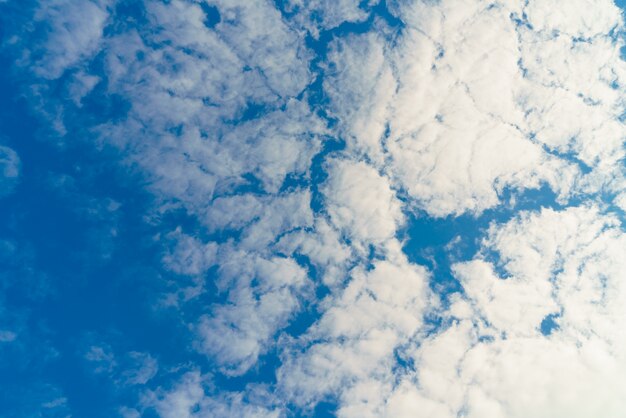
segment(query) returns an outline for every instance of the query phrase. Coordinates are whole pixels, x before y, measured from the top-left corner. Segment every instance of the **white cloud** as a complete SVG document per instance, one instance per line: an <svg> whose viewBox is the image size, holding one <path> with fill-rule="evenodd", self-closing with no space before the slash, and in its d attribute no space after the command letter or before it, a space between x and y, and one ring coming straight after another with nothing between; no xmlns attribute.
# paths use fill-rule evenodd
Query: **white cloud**
<svg viewBox="0 0 626 418"><path fill-rule="evenodd" d="M275 343L272 339L278 330L286 326L288 321L299 308L301 299L309 283L306 270L299 266L293 259L277 257L266 259L242 251L232 250L221 254L223 261L220 267L220 277L217 283L219 289L227 294L227 302L213 306L210 314L203 316L196 327L200 339L199 350L211 356L221 367L223 373L234 375L242 374L255 364L259 355Z"/></svg>
<svg viewBox="0 0 626 418"><path fill-rule="evenodd" d="M562 8L557 0L535 0L529 2L524 11L528 16L528 20L535 30L549 33L555 31L565 33L570 36L587 38L599 35L604 37L614 28L621 25L621 11L612 0L574 0L569 3L567 9Z"/></svg>
<svg viewBox="0 0 626 418"><path fill-rule="evenodd" d="M109 15L110 0L90 0L86 1L66 0L50 0L42 3L35 16L35 21L47 24L48 36L42 58L35 61L35 70L39 76L49 79L59 78L65 70L78 64L82 60L90 57L99 49L103 31Z"/></svg>
<svg viewBox="0 0 626 418"><path fill-rule="evenodd" d="M626 313L621 306L621 300L626 296L620 279L624 265L623 255L626 251L626 237L620 227L620 221L613 216L603 215L597 208L584 206L559 212L544 209L539 216L527 216L509 224L501 231L493 232L488 243L498 251L506 269L510 274L530 283L547 282L552 284L552 296L563 312L558 322L565 328L575 328L577 332L583 334L591 332L613 344L623 344L621 333L614 334L611 330L617 318Z"/></svg>
<svg viewBox="0 0 626 418"><path fill-rule="evenodd" d="M617 120L622 111L622 90L615 87L623 84L626 65L619 57L619 43L607 34L622 25L620 14L609 0L594 3L594 18L580 11L585 8L572 2L555 8L540 2L467 2L437 2L391 2L391 8L407 24L399 37L368 34L348 37L337 42L330 55L332 63L325 85L348 141L349 150L372 160L423 209L435 216L481 211L500 204L500 195L507 188L516 190L533 189L546 182L564 202L575 191L595 192L602 189L616 190L623 181L623 123ZM592 169L585 176L573 159L581 160Z"/></svg>
<svg viewBox="0 0 626 418"><path fill-rule="evenodd" d="M168 269L178 274L195 276L203 273L216 264L218 245L212 242L203 245L199 240L183 233L180 228L178 228L167 236L174 241L174 247L171 251L164 255L163 260Z"/></svg>
<svg viewBox="0 0 626 418"><path fill-rule="evenodd" d="M310 208L310 193L306 191L298 191L293 193L258 199L252 196L251 200L257 200L257 210L246 211L246 206L238 207L228 215L228 208L233 200L238 203L243 200L238 197L217 199L214 206L209 207L206 220L211 223L225 220L225 216L234 217L242 217L249 223L243 230L240 245L244 249L262 252L264 248L284 233L299 228L310 227L313 222L313 214ZM221 226L226 229L230 227L237 227L237 219L233 219L234 222L224 222Z"/></svg>
<svg viewBox="0 0 626 418"><path fill-rule="evenodd" d="M325 285L332 286L339 284L343 282L352 257L352 251L350 247L341 240L340 233L329 224L325 219L318 217L315 222L315 228L311 231L297 230L283 236L277 244L275 248L279 251L291 254L295 253L304 255L308 257L315 267L322 270L322 280Z"/></svg>
<svg viewBox="0 0 626 418"><path fill-rule="evenodd" d="M91 368L93 373L104 375L119 389L134 385L144 385L157 375L159 368L158 361L147 352L132 351L125 353L115 353L112 347L107 344L100 344L98 345L91 345L83 356Z"/></svg>
<svg viewBox="0 0 626 418"><path fill-rule="evenodd" d="M362 402L370 402L368 407L374 408L384 401L383 396L390 391L396 378L394 350L406 343L420 328L424 311L430 304L430 298L426 283L427 273L423 268L409 264L403 256L399 255L394 261L377 261L371 270L355 269L345 289L325 303L326 309L322 317L296 344L292 352L287 352L278 373L279 384L290 401L307 408L328 397L340 399L340 416L369 416L357 412L366 409ZM303 351L299 344L309 345Z"/></svg>
<svg viewBox="0 0 626 418"><path fill-rule="evenodd" d="M12 193L19 179L21 170L21 162L17 153L12 149L8 147L0 145L0 197L6 196Z"/></svg>
<svg viewBox="0 0 626 418"><path fill-rule="evenodd" d="M101 82L101 78L97 76L84 73L85 72L79 72L73 76L73 81L68 89L70 97L76 106L81 107L82 105L82 99L90 93L99 82Z"/></svg>
<svg viewBox="0 0 626 418"><path fill-rule="evenodd" d="M330 30L336 28L345 22L355 23L365 21L369 15L365 7L361 7L361 2L353 0L288 0L283 7L290 13L295 13L294 17L291 19L304 27L317 39L321 31ZM373 0L367 3L374 4Z"/></svg>
<svg viewBox="0 0 626 418"><path fill-rule="evenodd" d="M326 197L326 203L332 223L345 234L356 242L352 243L358 248L363 243L372 243L379 244L394 237L398 226L403 222L404 217L401 211L401 205L390 185L388 179L382 176L372 167L363 162L356 162L348 160L334 159L327 163L329 173L328 178L323 190Z"/></svg>
<svg viewBox="0 0 626 418"><path fill-rule="evenodd" d="M119 122L108 122L96 128L100 141L123 149L128 166L139 168L158 200L157 212L180 208L198 219L209 233L224 234L234 231L242 238L233 237L223 242L209 242L174 231L167 239L179 242L163 258L164 265L174 273L196 277L192 284L174 292L165 298L166 305L178 304L203 293L207 270L217 265L217 284L227 303L208 306L203 316L193 321L200 340L199 349L215 359L226 373L244 373L272 343L271 339L299 308L308 273L286 254L278 258L273 252L273 244L286 234L314 226L309 191L305 189L281 190L287 176L307 180L312 159L321 149L321 137L327 130L322 120L311 112L304 96L296 98L312 80L308 65L310 56L299 33L287 26L275 6L267 1L208 1L219 11L220 21L211 29L204 25L205 15L199 4L177 0L170 2L145 2L150 30L132 30L108 37L105 59L109 93L120 95L131 105L128 117Z"/></svg>
<svg viewBox="0 0 626 418"><path fill-rule="evenodd" d="M156 375L158 371L158 364L157 360L147 353L133 351L127 354L127 358L132 366L121 373L125 384L134 385L144 385Z"/></svg>
<svg viewBox="0 0 626 418"><path fill-rule="evenodd" d="M389 416L410 416L407 407L422 407L440 411L438 416L497 417L581 417L596 416L619 417L625 406L624 387L619 383L626 369L625 342L622 320L626 315L624 300L626 293L623 282L626 236L617 219L591 206L582 206L559 211L545 209L538 213L526 213L504 225L492 226L483 251L496 251L508 276L503 278L494 273L494 266L480 257L457 265L455 269L465 289L465 298L457 298L450 312L457 317L449 328L419 344L414 353L417 374L404 382L388 401ZM539 332L543 317L555 313L558 326L549 336Z"/></svg>
<svg viewBox="0 0 626 418"><path fill-rule="evenodd" d="M232 392L214 396L207 390L210 382L197 371L191 371L183 375L174 386L168 390L160 388L156 391L147 393L143 401L143 407L154 408L161 418L278 418L280 415L278 411L255 405L245 402L241 393Z"/></svg>
<svg viewBox="0 0 626 418"><path fill-rule="evenodd" d="M428 416L449 417L581 417L594 416L619 417L625 406L623 385L619 383L626 369L626 335L622 329L626 292L621 279L625 266L626 236L618 219L593 206L586 205L558 211L549 209L524 213L504 225L492 225L481 251L474 260L456 264L453 269L465 289L464 294L451 297L451 307L444 312L444 327L429 337L423 331L421 318L429 304L424 271L398 260L395 265L385 261L376 262L372 271L354 270L346 289L324 303L326 309L321 319L285 355L278 376L281 389L291 401L307 408L328 397L338 401L337 415L343 417L383 416L410 417L420 410ZM394 369L397 349L411 360L415 367ZM541 331L542 319L554 313L557 326L546 336ZM490 262L494 253L502 266Z"/></svg>
<svg viewBox="0 0 626 418"><path fill-rule="evenodd" d="M41 407L48 409L56 408L62 406L64 406L67 402L67 398L63 397L59 397L51 401L43 403Z"/></svg>
<svg viewBox="0 0 626 418"><path fill-rule="evenodd" d="M119 410L120 415L124 418L140 418L141 416L140 412L137 410L133 408L125 407L121 407Z"/></svg>
<svg viewBox="0 0 626 418"><path fill-rule="evenodd" d="M379 164L384 160L382 139L389 119L389 104L397 88L397 81L394 77L392 67L386 58L384 40L381 35L369 33L361 36L349 36L344 40L332 42L328 57L331 64L325 70L324 88L336 105L334 110L341 123L347 130L346 140L350 150L359 154L364 154Z"/></svg>
<svg viewBox="0 0 626 418"><path fill-rule="evenodd" d="M616 196L613 203L623 211L626 212L626 192L623 192Z"/></svg>
<svg viewBox="0 0 626 418"><path fill-rule="evenodd" d="M466 290L467 295L480 307L486 321L497 330L508 333L513 333L521 335L536 335L539 331L539 326L545 316L559 311L558 305L551 297L553 289L549 281L534 281L530 278L513 276L504 280L496 275L491 264L480 260L470 262L454 266L454 271ZM498 304L488 302L498 300Z"/></svg>
<svg viewBox="0 0 626 418"><path fill-rule="evenodd" d="M222 21L216 28L238 54L245 57L251 66L258 68L266 79L269 87L272 91L282 96L295 96L311 81L308 69L304 64L310 58L310 54L305 48L301 39L284 23L278 10L274 7L273 2L262 0L249 1L245 0L210 0L209 4L216 5L222 17Z"/></svg>

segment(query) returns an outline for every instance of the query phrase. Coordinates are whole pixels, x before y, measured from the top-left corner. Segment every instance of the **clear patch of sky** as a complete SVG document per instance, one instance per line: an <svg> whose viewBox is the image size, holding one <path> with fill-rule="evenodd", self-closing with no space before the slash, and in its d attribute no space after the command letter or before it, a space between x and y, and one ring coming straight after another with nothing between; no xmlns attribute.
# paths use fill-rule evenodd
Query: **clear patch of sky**
<svg viewBox="0 0 626 418"><path fill-rule="evenodd" d="M548 314L542 321L540 325L540 330L544 336L549 336L553 332L559 328L558 322L559 314Z"/></svg>

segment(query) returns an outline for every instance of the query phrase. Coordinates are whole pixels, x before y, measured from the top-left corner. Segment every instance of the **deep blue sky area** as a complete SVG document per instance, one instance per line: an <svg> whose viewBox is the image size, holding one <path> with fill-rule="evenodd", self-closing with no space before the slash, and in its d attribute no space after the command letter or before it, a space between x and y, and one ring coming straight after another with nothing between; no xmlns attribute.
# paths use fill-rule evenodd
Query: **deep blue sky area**
<svg viewBox="0 0 626 418"><path fill-rule="evenodd" d="M150 198L143 192L139 181L122 174L116 165L116 156L93 150L78 138L71 138L61 147L48 137L47 127L34 116L18 90L23 87L14 83L8 72L3 72L0 86L3 93L1 127L3 143L16 151L22 160L20 181L14 192L2 200L0 234L4 246L10 246L10 252L2 254L2 276L3 297L0 303L4 325L20 328L20 341L16 344L2 346L0 411L10 411L8 416L34 416L37 407L30 398L52 401L49 386L56 385L69 395L68 401L76 416L110 416L111 399L116 396L112 388L92 373L82 359L86 349L100 338L110 338L125 349L142 350L157 348L163 356L178 354L176 341L184 341L184 334L177 334L178 325L165 313L154 314L149 308L158 285L151 278L158 276L159 251L150 241L150 228L143 223L141 217ZM163 327L168 327L171 338L162 339ZM1 64L8 69L12 62L5 55Z"/></svg>
<svg viewBox="0 0 626 418"><path fill-rule="evenodd" d="M196 219L181 210L157 211L158 203L143 172L125 161L124 151L93 140L89 127L110 120L124 120L131 105L121 97L107 93L106 74L102 70L100 83L85 99L81 110L68 116L66 134L62 137L55 131L46 100L33 93L34 78L29 67L18 64L21 52L8 42L18 22L24 22L38 2L0 3L2 47L0 54L0 144L11 149L19 156L19 178L7 193L0 193L0 331L10 331L4 343L0 337L0 418L65 417L105 418L118 416L120 405L134 405L147 387L124 383L128 371L140 368L134 353L146 354L158 361L158 371L150 381L149 388L168 387L191 364L211 377L214 386L210 390L241 391L251 382L275 384L275 371L282 362L276 349L262 354L257 365L239 377L221 373L210 358L198 352L191 327L212 302L225 303L225 296L216 291L213 269L202 277L208 291L183 306L163 306L163 296L189 282L189 278L164 268L162 258L171 247L166 235L177 228L196 237L208 237ZM429 286L446 304L449 295L463 290L450 271L452 263L471 259L479 249L482 237L492 222L507 222L520 210L544 207L561 208L554 193L546 186L516 194L516 203L487 210L481 214L433 218L419 210L408 214L408 225L398 234L409 260L427 267L433 272ZM337 117L329 111L324 85L327 54L331 40L372 30L384 20L389 38L402 31L403 25L382 3L370 9L370 17L362 23L345 23L321 33L317 39L309 35L304 43L313 57L309 68L314 78L306 90L309 105L328 128L338 124ZM324 210L320 187L327 178L324 159L345 148L345 139L329 134L318 156L313 159L310 184L313 212ZM116 10L120 21L105 30L105 34L127 25L143 25L144 9L132 1L122 1ZM292 319L285 335L298 336L320 317L319 308L309 301ZM50 97L61 102L68 101L63 77L48 84ZM314 417L334 416L336 399L326 399L314 408ZM251 102L240 124L262 116L270 111ZM215 7L204 7L207 28L215 26L222 18ZM289 176L281 190L300 187L305 180ZM548 316L541 327L546 336L556 327L553 316ZM104 65L102 57L95 56L89 64L96 73ZM293 17L283 1L276 2L286 20ZM47 33L34 31L29 42L40 43ZM321 297L329 290L317 280L314 291ZM222 242L238 239L235 232L214 238ZM262 187L252 181L246 187L260 195ZM504 189L501 200L507 202L513 191ZM456 246L443 248L458 236L463 238ZM157 416L155 410L145 410L143 417ZM288 405L294 416L300 415L296 406ZM626 0L615 0L620 7L626 7ZM103 349L98 358L92 347Z"/></svg>

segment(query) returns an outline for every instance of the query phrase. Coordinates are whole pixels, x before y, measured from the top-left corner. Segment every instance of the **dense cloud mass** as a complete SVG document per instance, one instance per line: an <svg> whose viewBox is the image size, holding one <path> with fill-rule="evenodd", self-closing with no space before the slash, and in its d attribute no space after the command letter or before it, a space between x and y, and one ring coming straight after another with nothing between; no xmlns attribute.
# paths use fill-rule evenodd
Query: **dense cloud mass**
<svg viewBox="0 0 626 418"><path fill-rule="evenodd" d="M156 328L167 349L127 335L111 323L99 328L81 323L71 341L89 373L112 387L105 416L183 418L292 416L490 418L620 417L626 409L626 230L626 189L624 20L621 9L610 0L380 0L286 0L72 0L32 1L5 0L0 7L17 20L2 31L2 50L20 87L16 93L40 125L32 145L51 147L66 158L32 181L25 172L45 159L27 157L18 140L0 131L0 199L20 199L22 183L42 182L71 203L73 216L87 222L90 245L70 260L112 275L124 219L134 210L136 240L125 260L154 251L119 276L141 288L143 300L126 300L136 318L126 318L141 336ZM12 214L0 234L0 267L27 273L44 300L62 301L64 292L34 261L44 249L17 235L20 216ZM15 281L0 274L0 349L26 362L25 344L53 339L43 318L33 332L26 325L38 311L26 306L8 315ZM33 416L72 416L72 384L47 381L42 371ZM148 201L100 196L116 188L98 182L105 162L129 181L120 185ZM52 347L37 371L67 354ZM89 161L71 153L89 149ZM101 291L115 305L119 294ZM33 202L13 203L18 212ZM64 163L72 174L56 175Z"/></svg>

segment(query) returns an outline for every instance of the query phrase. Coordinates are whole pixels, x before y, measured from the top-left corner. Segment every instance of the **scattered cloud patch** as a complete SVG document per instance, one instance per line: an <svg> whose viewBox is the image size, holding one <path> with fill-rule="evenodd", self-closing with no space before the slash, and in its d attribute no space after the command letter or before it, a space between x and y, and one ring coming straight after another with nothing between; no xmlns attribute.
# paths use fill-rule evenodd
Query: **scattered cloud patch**
<svg viewBox="0 0 626 418"><path fill-rule="evenodd" d="M19 180L21 168L21 162L17 153L11 148L4 146L0 146L0 197L6 196L12 193Z"/></svg>

